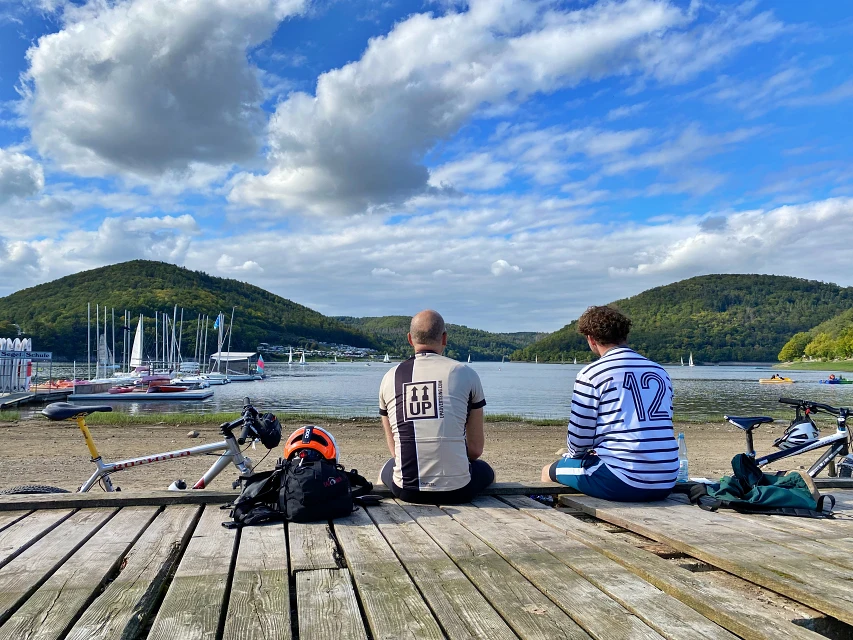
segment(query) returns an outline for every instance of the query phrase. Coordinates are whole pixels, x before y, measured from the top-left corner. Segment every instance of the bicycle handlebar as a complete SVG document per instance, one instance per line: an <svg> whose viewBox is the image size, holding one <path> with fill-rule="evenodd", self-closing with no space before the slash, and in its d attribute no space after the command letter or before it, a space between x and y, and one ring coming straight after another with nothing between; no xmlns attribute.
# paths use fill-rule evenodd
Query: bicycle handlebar
<svg viewBox="0 0 853 640"><path fill-rule="evenodd" d="M242 425L243 427L240 435L237 439L238 445L243 445L250 436L254 439L254 434L249 432L254 431L255 421L258 414L256 409L252 406L249 398L244 396L244 403L242 415L234 421L222 424L220 429L230 431L235 428Z"/></svg>
<svg viewBox="0 0 853 640"><path fill-rule="evenodd" d="M840 408L836 408L826 404L812 401L780 397L778 402L782 403L807 408L813 412L820 410L830 413L837 416L844 412L849 412L849 409Z"/></svg>

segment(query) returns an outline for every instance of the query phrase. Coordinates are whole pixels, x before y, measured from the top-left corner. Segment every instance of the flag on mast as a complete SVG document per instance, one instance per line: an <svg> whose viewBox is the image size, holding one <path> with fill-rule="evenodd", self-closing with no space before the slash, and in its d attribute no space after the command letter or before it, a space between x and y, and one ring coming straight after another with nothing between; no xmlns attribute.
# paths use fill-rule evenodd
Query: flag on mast
<svg viewBox="0 0 853 640"><path fill-rule="evenodd" d="M220 323L221 313L216 317L213 327L215 330L219 328Z"/></svg>

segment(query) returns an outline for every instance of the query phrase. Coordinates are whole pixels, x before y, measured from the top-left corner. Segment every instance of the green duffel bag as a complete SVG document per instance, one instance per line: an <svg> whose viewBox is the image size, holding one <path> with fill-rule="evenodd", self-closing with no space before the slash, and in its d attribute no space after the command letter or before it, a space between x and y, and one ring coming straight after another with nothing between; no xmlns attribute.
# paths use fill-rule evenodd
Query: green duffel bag
<svg viewBox="0 0 853 640"><path fill-rule="evenodd" d="M706 510L715 511L720 508L731 508L741 513L786 515L817 518L831 517L835 502L834 496L821 495L810 476L806 473L797 471L780 474L763 473L753 458L745 454L738 454L732 460L733 476L724 476L717 484L679 483L672 492L687 494L691 502Z"/></svg>

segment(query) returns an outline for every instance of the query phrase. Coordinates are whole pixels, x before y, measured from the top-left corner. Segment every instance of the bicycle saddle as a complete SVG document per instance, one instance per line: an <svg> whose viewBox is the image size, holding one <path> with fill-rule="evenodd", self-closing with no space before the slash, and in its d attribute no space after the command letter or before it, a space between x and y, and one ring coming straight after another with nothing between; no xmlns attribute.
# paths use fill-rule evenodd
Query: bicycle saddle
<svg viewBox="0 0 853 640"><path fill-rule="evenodd" d="M77 405L73 403L65 402L51 403L43 409L41 413L50 420L55 421L64 420L82 415L85 416L95 412L112 412L112 407L108 405L86 406Z"/></svg>
<svg viewBox="0 0 853 640"><path fill-rule="evenodd" d="M772 423L774 419L766 416L752 417L739 417L726 415L724 417L727 421L740 428L746 431L750 431L752 430L761 424L768 423Z"/></svg>

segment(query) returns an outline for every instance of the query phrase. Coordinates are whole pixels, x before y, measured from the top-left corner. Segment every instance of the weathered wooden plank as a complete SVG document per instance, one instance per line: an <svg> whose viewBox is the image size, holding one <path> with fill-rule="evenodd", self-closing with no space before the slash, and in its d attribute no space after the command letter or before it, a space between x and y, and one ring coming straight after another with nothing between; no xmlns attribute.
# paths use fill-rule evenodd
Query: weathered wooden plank
<svg viewBox="0 0 853 640"><path fill-rule="evenodd" d="M522 496L503 497L503 499L522 513L539 521L605 555L712 620L747 640L777 640L782 637L800 640L819 640L822 636L783 619L760 602L745 598L742 594L705 578L702 573L695 573L668 562L655 554L622 541L596 527Z"/></svg>
<svg viewBox="0 0 853 640"><path fill-rule="evenodd" d="M363 624L349 572L345 569L319 569L308 571L300 571L296 576L297 602L300 640L367 640L367 634Z"/></svg>
<svg viewBox="0 0 853 640"><path fill-rule="evenodd" d="M403 564L428 603L446 635L452 639L513 639L518 638L486 600L453 562L417 523L399 505L390 502L381 506L369 508L368 513Z"/></svg>
<svg viewBox="0 0 853 640"><path fill-rule="evenodd" d="M0 567L6 564L19 554L69 517L75 511L67 509L59 511L36 512L12 524L0 533Z"/></svg>
<svg viewBox="0 0 853 640"><path fill-rule="evenodd" d="M0 496L0 511L31 509L56 509L122 506L162 506L180 504L224 504L230 502L240 494L232 491L220 491L206 489L202 491L143 491L104 493L31 494ZM534 481L530 482L497 482L483 490L483 495L553 495L578 493L572 489L558 483ZM388 497L392 494L381 484L377 484L372 492Z"/></svg>
<svg viewBox="0 0 853 640"><path fill-rule="evenodd" d="M224 631L222 640L290 639L291 634L289 579L284 524L278 523L273 525L245 527L241 530L239 547L234 570Z"/></svg>
<svg viewBox="0 0 853 640"><path fill-rule="evenodd" d="M775 542L756 541L719 526L720 514L713 514L688 506L670 507L661 503L639 505L627 503L618 505L586 496L572 497L565 496L561 499L599 518L649 537L743 578L782 594L850 624L853 623L853 585L849 584L849 572L834 564L822 561L814 556L793 550Z"/></svg>
<svg viewBox="0 0 853 640"><path fill-rule="evenodd" d="M240 494L232 491L217 491L206 489L202 491L172 491L164 490L160 491L96 492L56 494L28 494L0 496L0 512L13 510L30 509L39 510L56 509L141 506L162 506L182 504L225 504L230 502Z"/></svg>
<svg viewBox="0 0 853 640"><path fill-rule="evenodd" d="M290 572L319 569L323 568L334 569L342 566L338 556L337 546L332 536L330 525L326 522L319 522L315 523L289 523L287 531L290 556Z"/></svg>
<svg viewBox="0 0 853 640"><path fill-rule="evenodd" d="M551 555L550 562L561 562L660 634L673 640L689 637L719 640L736 640L734 635L683 603L665 593L620 565L583 544L567 537L539 522L533 522L514 508L494 498L483 497L474 501L474 506L459 507L460 514L454 516L488 543L547 594L556 591L555 584L540 567L525 561L524 548L540 547ZM495 519L512 535L496 535ZM638 632L629 628L625 633L630 637L638 637ZM584 608L584 601L580 599L578 607ZM606 634L612 638L612 631L606 630Z"/></svg>
<svg viewBox="0 0 853 640"><path fill-rule="evenodd" d="M129 548L157 513L157 507L132 507L122 510L106 524L56 570L46 582L34 592L0 629L0 640L54 640L63 636L82 610L94 597L97 591L116 569Z"/></svg>
<svg viewBox="0 0 853 640"><path fill-rule="evenodd" d="M444 507L445 511L489 545L515 568L555 602L595 638L620 638L665 637L676 640L687 637L723 640L735 640L735 636L602 555L524 516L508 505L493 498L480 498L475 501L476 506Z"/></svg>
<svg viewBox="0 0 853 640"><path fill-rule="evenodd" d="M235 549L236 530L223 528L221 524L226 517L224 512L214 505L206 505L148 635L149 640L209 640L215 637L218 631L232 559Z"/></svg>
<svg viewBox="0 0 853 640"><path fill-rule="evenodd" d="M438 507L424 506L399 503L420 526L428 533L480 591L516 634L526 639L586 638L590 637L581 627L489 547Z"/></svg>
<svg viewBox="0 0 853 640"><path fill-rule="evenodd" d="M403 567L386 541L365 512L360 509L348 517L334 521L334 529L355 582L374 639L395 640L401 638L414 639L418 638L439 639L444 637L443 633Z"/></svg>
<svg viewBox="0 0 853 640"><path fill-rule="evenodd" d="M115 509L94 509L78 511L23 552L5 566L0 573L0 624L4 623L19 606L58 568L81 546L115 513Z"/></svg>
<svg viewBox="0 0 853 640"><path fill-rule="evenodd" d="M18 510L16 511L0 512L0 532L19 521L31 513L31 510Z"/></svg>
<svg viewBox="0 0 853 640"><path fill-rule="evenodd" d="M166 507L149 526L124 558L120 572L104 591L86 610L67 636L65 640L104 640L114 638L135 638L149 623L169 575L179 559L201 510L201 506L184 505Z"/></svg>

